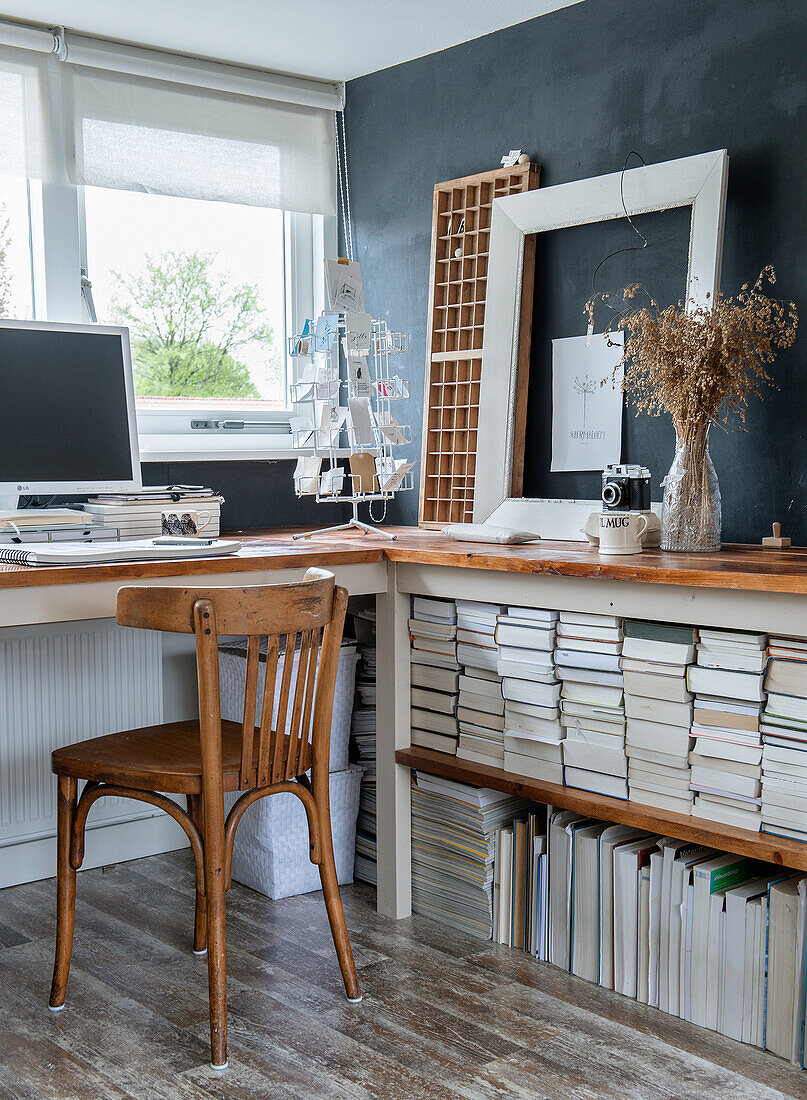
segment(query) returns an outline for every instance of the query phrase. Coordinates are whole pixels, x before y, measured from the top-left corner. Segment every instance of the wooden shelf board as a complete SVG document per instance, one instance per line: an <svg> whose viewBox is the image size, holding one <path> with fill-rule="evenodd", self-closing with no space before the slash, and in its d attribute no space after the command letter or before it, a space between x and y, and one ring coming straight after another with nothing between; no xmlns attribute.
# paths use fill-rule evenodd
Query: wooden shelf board
<svg viewBox="0 0 807 1100"><path fill-rule="evenodd" d="M566 808L606 821L633 826L686 841L710 846L719 850L747 856L797 870L807 870L807 843L776 836L736 828L696 817L678 814L626 801L516 775L503 770L469 762L448 754L419 748L396 750L396 763L442 777L510 793L558 808Z"/></svg>

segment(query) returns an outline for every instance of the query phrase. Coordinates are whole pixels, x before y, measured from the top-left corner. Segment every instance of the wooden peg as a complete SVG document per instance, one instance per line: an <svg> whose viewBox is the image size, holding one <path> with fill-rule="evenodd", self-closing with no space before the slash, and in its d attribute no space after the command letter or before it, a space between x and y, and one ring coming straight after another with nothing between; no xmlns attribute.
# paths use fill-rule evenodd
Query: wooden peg
<svg viewBox="0 0 807 1100"><path fill-rule="evenodd" d="M781 536L781 523L775 521L772 525L772 536L764 537L761 544L763 548L772 549L783 549L791 547L791 538Z"/></svg>

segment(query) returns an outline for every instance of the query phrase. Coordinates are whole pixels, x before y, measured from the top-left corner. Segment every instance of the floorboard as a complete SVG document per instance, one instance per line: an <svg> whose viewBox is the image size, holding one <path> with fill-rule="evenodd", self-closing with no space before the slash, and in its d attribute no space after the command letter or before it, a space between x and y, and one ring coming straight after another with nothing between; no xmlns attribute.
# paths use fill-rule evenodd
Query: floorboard
<svg viewBox="0 0 807 1100"><path fill-rule="evenodd" d="M807 1096L807 1075L780 1060L612 994L513 951L480 942L418 916L398 922L377 915L371 888L358 884L343 889L343 904L366 999L356 1007L346 1002L320 893L273 902L235 884L228 898L229 1071L217 1075L208 1066L206 963L191 954L193 876L189 852L182 851L82 873L79 877L75 949L66 1010L54 1016L46 1008L52 960L54 882L35 883L0 891L0 1100L340 1100L725 1100L774 1100Z"/></svg>

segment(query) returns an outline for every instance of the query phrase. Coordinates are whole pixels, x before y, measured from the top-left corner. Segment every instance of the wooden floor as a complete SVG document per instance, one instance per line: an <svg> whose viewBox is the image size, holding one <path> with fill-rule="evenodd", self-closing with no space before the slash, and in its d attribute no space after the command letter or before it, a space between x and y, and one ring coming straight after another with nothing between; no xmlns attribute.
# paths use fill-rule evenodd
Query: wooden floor
<svg viewBox="0 0 807 1100"><path fill-rule="evenodd" d="M141 1100L340 1098L519 1100L630 1100L773 1100L777 1097L807 1097L807 1076L777 1059L628 1001L509 950L472 940L419 917L397 922L375 915L373 891L361 884L343 889L343 899L365 998L361 1005L347 1004L319 893L275 903L236 885L229 896L230 1070L218 1075L208 1067L206 962L191 955L192 871L187 850L80 874L75 952L65 1012L52 1016L46 1009L52 957L54 883L43 882L0 891L0 1099L7 1100L99 1100L132 1096Z"/></svg>

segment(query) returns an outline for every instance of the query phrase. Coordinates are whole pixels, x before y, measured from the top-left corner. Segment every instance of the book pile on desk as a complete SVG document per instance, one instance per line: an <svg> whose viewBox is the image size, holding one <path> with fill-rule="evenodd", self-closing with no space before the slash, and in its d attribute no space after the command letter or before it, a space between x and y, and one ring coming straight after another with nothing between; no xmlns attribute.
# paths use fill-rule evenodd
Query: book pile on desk
<svg viewBox="0 0 807 1100"><path fill-rule="evenodd" d="M361 782L359 811L357 823L354 877L375 884L377 880L376 851L376 615L373 598L365 601L353 597L350 608L352 631L357 640L360 659L356 677L356 690L351 725L351 737L354 745L356 762L365 770Z"/></svg>
<svg viewBox="0 0 807 1100"><path fill-rule="evenodd" d="M767 643L767 635L725 630L701 629L696 664L688 668L688 688L695 693L693 733L696 739L691 758L691 789L697 793L692 809L692 814L750 830L759 830L761 823L761 753L760 714L765 694L763 685Z"/></svg>
<svg viewBox="0 0 807 1100"><path fill-rule="evenodd" d="M562 681L561 695L565 737L563 745L564 781L567 786L624 799L628 798L627 761L625 750L625 712L623 698L623 677L620 667L623 634L621 617L590 613L560 612L555 657L558 678Z"/></svg>
<svg viewBox="0 0 807 1100"><path fill-rule="evenodd" d="M504 713L504 770L535 779L562 784L562 743L564 731L560 721L559 699L560 685L556 675L554 653L558 612L554 610L510 606L498 619L496 638L499 648L497 667L501 678Z"/></svg>
<svg viewBox="0 0 807 1100"><path fill-rule="evenodd" d="M443 779L417 771L412 778L412 910L484 940L492 938L492 896L495 838L499 828L527 810L528 804L525 800L500 792Z"/></svg>
<svg viewBox="0 0 807 1100"><path fill-rule="evenodd" d="M694 795L690 788L689 754L693 744L691 732L693 717L692 696L687 686L687 667L694 659L698 633L690 626L627 619L625 623L621 666L624 679L629 788L631 800L682 814L690 814Z"/></svg>
<svg viewBox="0 0 807 1100"><path fill-rule="evenodd" d="M415 596L412 601L412 617L408 620L411 645L410 692L411 709L410 714L411 744L456 755L458 730L456 714L459 666L456 653L457 615L454 601Z"/></svg>
<svg viewBox="0 0 807 1100"><path fill-rule="evenodd" d="M475 763L501 768L504 761L504 703L502 699L501 678L498 671L498 646L496 640L497 619L504 608L498 605L466 600L457 600L457 658L461 666L457 715L459 732L458 757Z"/></svg>
<svg viewBox="0 0 807 1100"><path fill-rule="evenodd" d="M762 830L807 841L807 640L771 637L768 649L769 659L765 682L767 696L765 709L762 715Z"/></svg>
<svg viewBox="0 0 807 1100"><path fill-rule="evenodd" d="M101 494L89 498L87 504L81 506L81 511L92 515L99 524L119 529L121 539L133 539L157 536L162 533L162 512L175 512L180 519L184 512L196 512L209 513L210 520L199 533L208 538L218 538L220 531L220 510L224 499L205 486L169 486L145 487L140 492L113 494Z"/></svg>

